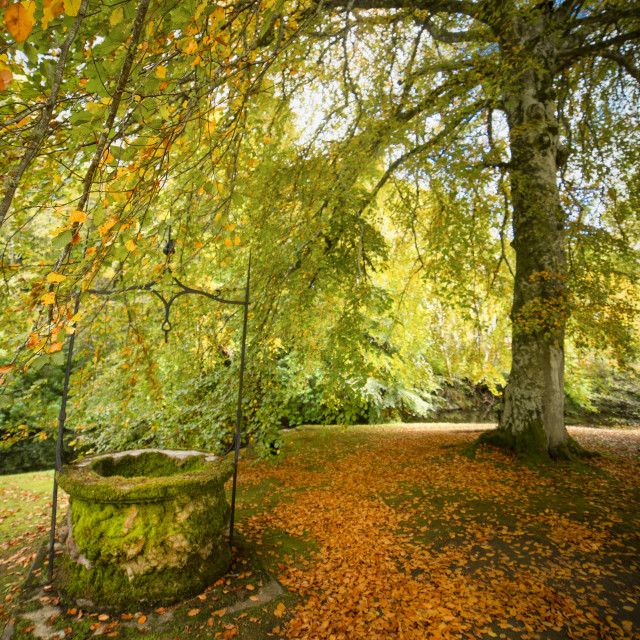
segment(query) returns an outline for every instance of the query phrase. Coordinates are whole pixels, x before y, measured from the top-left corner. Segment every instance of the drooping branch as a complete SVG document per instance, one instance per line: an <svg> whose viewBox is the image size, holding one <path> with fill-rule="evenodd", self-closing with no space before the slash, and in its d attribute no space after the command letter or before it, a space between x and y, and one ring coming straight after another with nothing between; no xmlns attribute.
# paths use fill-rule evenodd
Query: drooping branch
<svg viewBox="0 0 640 640"><path fill-rule="evenodd" d="M568 20L574 12L578 11L583 4L585 0L565 0L554 12L553 17L555 21L562 24Z"/></svg>
<svg viewBox="0 0 640 640"><path fill-rule="evenodd" d="M640 69L633 64L632 60L619 52L611 51L603 51L598 53L599 56L614 61L620 66L633 78L640 84Z"/></svg>
<svg viewBox="0 0 640 640"><path fill-rule="evenodd" d="M352 9L362 9L366 10L375 9L423 10L432 13L442 13L450 15L461 15L475 18L479 15L481 8L481 3L468 0L331 0L325 5L328 10L343 9L348 6Z"/></svg>
<svg viewBox="0 0 640 640"><path fill-rule="evenodd" d="M61 48L54 72L51 90L45 104L28 146L18 166L8 174L5 180L6 191L0 204L0 228L2 227L18 186L25 172L35 157L50 130L50 124L54 109L57 103L60 88L63 80L64 72L70 48L79 30L81 24L85 16L89 0L82 0L80 7L70 31Z"/></svg>
<svg viewBox="0 0 640 640"><path fill-rule="evenodd" d="M487 100L482 100L471 105L461 113L457 118L453 119L439 132L427 141L407 151L391 163L369 194L358 215L361 215L396 171L410 159L434 148L443 141L454 131L465 122L474 117L477 113L488 107Z"/></svg>
<svg viewBox="0 0 640 640"><path fill-rule="evenodd" d="M596 54L600 54L605 51L610 51L612 46L613 47L635 41L640 40L640 28L626 33L621 33L618 35L605 40L601 40L588 45L567 49L559 53L558 58L559 62L557 70L561 70L569 66L574 62L581 58Z"/></svg>
<svg viewBox="0 0 640 640"><path fill-rule="evenodd" d="M425 23L427 30L433 39L447 44L451 44L478 41L485 39L487 37L480 30L472 29L456 32L458 31L451 31L437 27L429 17L425 20Z"/></svg>
<svg viewBox="0 0 640 640"><path fill-rule="evenodd" d="M618 25L621 20L636 18L640 18L640 7L636 6L626 9L614 8L608 7L600 13L588 15L574 19L574 23L580 26L585 25L605 26Z"/></svg>

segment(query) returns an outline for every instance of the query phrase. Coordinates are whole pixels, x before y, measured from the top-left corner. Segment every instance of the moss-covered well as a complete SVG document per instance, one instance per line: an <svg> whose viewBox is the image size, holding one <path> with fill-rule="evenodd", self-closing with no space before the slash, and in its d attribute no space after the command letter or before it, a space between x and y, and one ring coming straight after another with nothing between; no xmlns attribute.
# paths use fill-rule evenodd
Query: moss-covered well
<svg viewBox="0 0 640 640"><path fill-rule="evenodd" d="M70 496L70 508L66 524L59 530L65 549L65 559L58 573L59 586L69 597L90 599L96 604L127 608L133 605L167 604L197 593L226 572L231 558L225 534L229 518L229 510L224 491L224 482L232 475L233 467L231 461L219 460L200 452L141 451L97 457L69 467L57 476L59 484Z"/></svg>

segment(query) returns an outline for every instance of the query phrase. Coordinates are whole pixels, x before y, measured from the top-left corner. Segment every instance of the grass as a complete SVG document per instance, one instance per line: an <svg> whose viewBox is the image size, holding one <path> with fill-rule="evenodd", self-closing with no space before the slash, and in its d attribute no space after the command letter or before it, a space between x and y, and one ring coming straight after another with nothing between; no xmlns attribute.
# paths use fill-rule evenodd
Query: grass
<svg viewBox="0 0 640 640"><path fill-rule="evenodd" d="M475 432L396 425L385 427L307 427L284 433L286 445L277 465L243 455L238 483L236 557L229 576L192 600L167 609L119 613L109 612L109 620L98 621L98 613L81 612L74 604L56 600L55 592L39 595L63 608L50 627L69 631L69 638L88 639L97 631L120 638L258 640L294 638L349 640L363 638L456 638L555 639L600 638L630 640L640 637L640 494L640 431L571 430L583 445L604 450L606 455L585 465L559 463L535 468L499 451L480 446L473 461L463 455ZM0 478L5 519L0 525L0 539L12 545L0 553L3 560L19 552L28 558L46 533L51 473ZM18 638L33 639L33 623L18 616L36 603L16 602L17 586L29 567L21 565L12 569L10 579L0 583L6 618L17 617ZM266 603L249 600L276 579L285 589Z"/></svg>

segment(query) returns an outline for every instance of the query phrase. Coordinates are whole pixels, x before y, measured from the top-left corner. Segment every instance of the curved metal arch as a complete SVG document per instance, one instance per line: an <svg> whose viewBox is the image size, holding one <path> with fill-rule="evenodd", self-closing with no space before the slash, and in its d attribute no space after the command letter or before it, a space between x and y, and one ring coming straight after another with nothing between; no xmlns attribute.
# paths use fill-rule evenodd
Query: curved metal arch
<svg viewBox="0 0 640 640"><path fill-rule="evenodd" d="M148 292L154 295L162 302L164 309L164 319L161 326L161 330L165 332L165 343L168 343L168 333L172 330L172 325L169 319L171 307L176 300L181 297L187 295L197 295L205 297L224 304L239 305L243 306L249 304L244 300L233 300L222 298L222 289L215 290L214 292L209 292L187 286L174 275L169 267L167 267L174 285L181 289L168 298L152 287L161 282L159 278L143 285L134 285L120 289L90 289L85 292L93 295L110 296L126 293L132 291L143 291Z"/></svg>
<svg viewBox="0 0 640 640"><path fill-rule="evenodd" d="M143 285L133 285L119 289L88 289L86 293L103 296L111 296L133 291L146 291L160 299L164 308L164 318L161 328L165 335L165 343L168 343L168 333L173 329L169 319L171 307L176 300L185 295L199 295L221 303L244 306L237 408L236 415L236 429L234 439L235 450L234 455L234 468L231 503L229 544L233 548L235 504L237 481L237 472L241 434L243 381L245 362L251 267L251 252L248 263L244 300L230 300L222 297L222 289L209 292L189 287L180 281L171 271L170 266L166 266L173 282L180 289L168 299L153 287L162 280L159 278ZM70 338L58 424L56 447L56 473L63 473L63 459L62 442L66 417L66 410L72 359L76 333L75 331ZM48 569L48 582L52 583L54 562L57 501L57 480L54 473ZM74 315L78 313L80 304L79 292L75 297ZM168 258L172 252L171 238L164 250Z"/></svg>

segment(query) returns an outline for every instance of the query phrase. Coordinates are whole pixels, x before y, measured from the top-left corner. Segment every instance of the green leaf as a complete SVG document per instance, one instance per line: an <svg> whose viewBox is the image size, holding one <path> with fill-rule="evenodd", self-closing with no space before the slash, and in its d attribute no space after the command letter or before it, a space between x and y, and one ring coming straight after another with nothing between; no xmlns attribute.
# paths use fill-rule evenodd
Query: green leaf
<svg viewBox="0 0 640 640"><path fill-rule="evenodd" d="M57 249L61 249L69 243L72 239L73 235L71 230L67 230L55 237L52 241L53 246Z"/></svg>
<svg viewBox="0 0 640 640"><path fill-rule="evenodd" d="M65 363L66 359L66 354L65 354L61 351L54 353L50 357L51 364L57 365L61 365Z"/></svg>

